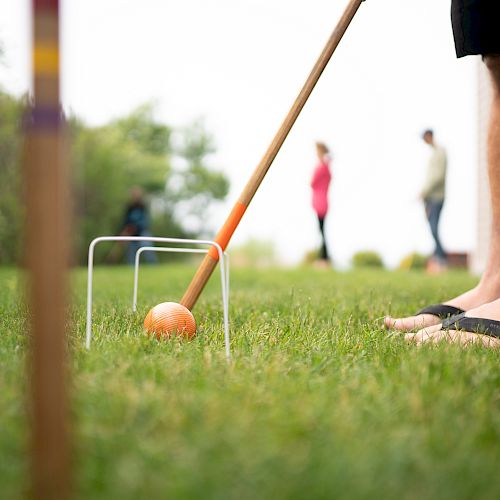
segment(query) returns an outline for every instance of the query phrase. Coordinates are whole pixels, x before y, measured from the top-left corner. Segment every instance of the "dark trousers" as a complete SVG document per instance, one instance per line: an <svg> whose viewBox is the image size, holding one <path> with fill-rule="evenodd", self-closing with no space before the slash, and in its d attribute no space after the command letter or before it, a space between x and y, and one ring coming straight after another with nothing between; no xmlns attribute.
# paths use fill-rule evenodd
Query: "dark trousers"
<svg viewBox="0 0 500 500"><path fill-rule="evenodd" d="M127 246L126 257L128 265L135 265L135 260L136 254L139 249L143 247L149 246L153 246L153 242L147 241L130 241ZM147 263L152 264L157 263L157 259L156 254L150 251L148 251L143 253L142 260ZM136 236L150 236L147 234L141 234L139 235L133 235Z"/></svg>
<svg viewBox="0 0 500 500"><path fill-rule="evenodd" d="M446 253L444 250L440 240L438 230L439 222L443 206L443 201L432 200L428 199L430 200L425 200L425 208L427 217L430 227L433 238L435 242L435 249L433 255L435 257L441 261L446 261Z"/></svg>
<svg viewBox="0 0 500 500"><path fill-rule="evenodd" d="M327 248L324 229L324 225L325 217L322 217L318 216L319 226L321 234L322 239L322 243L320 251L320 258L323 260L329 260L329 256Z"/></svg>

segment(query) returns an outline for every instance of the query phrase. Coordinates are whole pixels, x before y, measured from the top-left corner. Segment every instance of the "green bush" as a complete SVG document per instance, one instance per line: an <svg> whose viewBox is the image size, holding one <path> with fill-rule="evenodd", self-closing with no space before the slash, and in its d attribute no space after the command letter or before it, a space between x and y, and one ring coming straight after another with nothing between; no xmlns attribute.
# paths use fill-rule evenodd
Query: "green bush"
<svg viewBox="0 0 500 500"><path fill-rule="evenodd" d="M310 265L317 261L319 259L319 255L320 255L319 249L314 249L312 250L308 250L304 255L302 260L302 264L306 265Z"/></svg>
<svg viewBox="0 0 500 500"><path fill-rule="evenodd" d="M399 265L399 270L422 270L426 268L428 257L424 255L417 252L413 252L402 259Z"/></svg>
<svg viewBox="0 0 500 500"><path fill-rule="evenodd" d="M354 268L367 268L365 267L374 268L383 268L384 264L382 259L378 253L374 251L361 251L354 254L351 261Z"/></svg>

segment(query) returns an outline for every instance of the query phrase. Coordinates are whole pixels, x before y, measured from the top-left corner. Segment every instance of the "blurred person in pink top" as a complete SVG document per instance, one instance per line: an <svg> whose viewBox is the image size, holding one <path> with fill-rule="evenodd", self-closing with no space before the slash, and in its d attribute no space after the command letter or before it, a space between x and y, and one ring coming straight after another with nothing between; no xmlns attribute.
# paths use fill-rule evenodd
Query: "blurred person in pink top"
<svg viewBox="0 0 500 500"><path fill-rule="evenodd" d="M331 177L330 166L331 160L328 147L324 143L316 142L316 149L318 162L314 170L311 181L312 195L312 202L313 208L317 215L318 219L322 242L320 253L320 262L324 264L329 264L330 260L326 243L324 227L325 219L328 212L328 192L332 176Z"/></svg>

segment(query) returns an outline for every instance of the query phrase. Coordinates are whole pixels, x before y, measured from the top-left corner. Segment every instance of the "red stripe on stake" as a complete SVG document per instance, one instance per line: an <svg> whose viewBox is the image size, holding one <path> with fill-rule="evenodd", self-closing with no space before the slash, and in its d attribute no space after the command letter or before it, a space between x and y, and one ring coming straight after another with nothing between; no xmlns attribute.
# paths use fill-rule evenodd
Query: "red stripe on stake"
<svg viewBox="0 0 500 500"><path fill-rule="evenodd" d="M59 8L59 0L32 0L32 3L35 14L40 11L43 10L50 10L58 12Z"/></svg>

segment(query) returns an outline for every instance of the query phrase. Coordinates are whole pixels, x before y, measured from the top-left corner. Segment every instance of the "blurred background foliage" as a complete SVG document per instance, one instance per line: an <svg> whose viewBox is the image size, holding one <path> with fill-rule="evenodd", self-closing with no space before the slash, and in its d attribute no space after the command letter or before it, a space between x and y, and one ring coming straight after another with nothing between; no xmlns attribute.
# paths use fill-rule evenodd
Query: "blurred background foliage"
<svg viewBox="0 0 500 500"><path fill-rule="evenodd" d="M20 124L23 107L21 101L0 91L0 263L12 263L18 254L20 246L20 235L22 219L22 204L19 198L21 188L20 181L21 175L20 153L21 149Z"/></svg>
<svg viewBox="0 0 500 500"><path fill-rule="evenodd" d="M153 104L146 104L136 109L126 116L99 127L90 127L74 116L68 117L73 185L72 197L76 219L73 234L75 249L75 258L78 263L85 263L89 243L95 236L117 234L120 230L131 186L139 186L144 189L150 209L152 234L160 236L193 237L213 228L206 227L210 204L225 199L229 189L229 181L223 173L209 168L206 158L215 151L213 138L200 120L187 127L177 129L156 121ZM0 89L0 264L12 264L19 260L23 211L21 176L22 135L22 119L25 99L12 96ZM96 255L98 261L105 256L102 252Z"/></svg>
<svg viewBox="0 0 500 500"><path fill-rule="evenodd" d="M352 258L351 261L352 266L357 269L362 268L384 268L384 263L381 256L375 251L369 250L361 251L355 253Z"/></svg>
<svg viewBox="0 0 500 500"><path fill-rule="evenodd" d="M231 247L230 252L229 250L231 266L240 267L263 268L274 267L278 266L280 262L276 250L274 242L271 240L266 240L251 238L239 245Z"/></svg>
<svg viewBox="0 0 500 500"><path fill-rule="evenodd" d="M400 262L399 267L400 270L425 270L429 257L425 255L421 254L417 252L413 252L404 257Z"/></svg>

